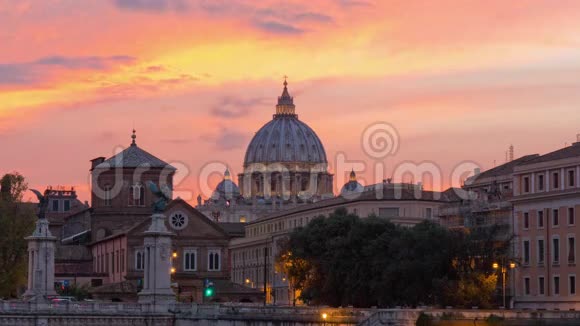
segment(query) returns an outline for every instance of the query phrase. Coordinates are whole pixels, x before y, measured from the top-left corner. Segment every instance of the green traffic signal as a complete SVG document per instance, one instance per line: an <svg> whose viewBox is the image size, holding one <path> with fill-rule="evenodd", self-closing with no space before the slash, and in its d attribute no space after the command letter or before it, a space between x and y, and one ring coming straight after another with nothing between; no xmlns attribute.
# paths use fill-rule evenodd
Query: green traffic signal
<svg viewBox="0 0 580 326"><path fill-rule="evenodd" d="M206 297L210 297L214 295L214 289L210 287L209 287L205 289L204 296Z"/></svg>

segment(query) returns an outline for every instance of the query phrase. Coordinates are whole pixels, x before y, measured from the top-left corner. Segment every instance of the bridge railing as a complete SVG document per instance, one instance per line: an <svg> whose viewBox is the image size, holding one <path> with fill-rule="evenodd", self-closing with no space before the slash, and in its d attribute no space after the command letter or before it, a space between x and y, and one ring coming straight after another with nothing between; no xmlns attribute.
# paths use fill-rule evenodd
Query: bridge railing
<svg viewBox="0 0 580 326"><path fill-rule="evenodd" d="M191 304L179 303L163 305L158 305L134 303L81 302L40 303L17 301L0 301L0 314L22 314L33 313L66 314L121 315L134 315L168 313L178 314L192 318L235 318L239 317L256 319L271 318L283 319L289 317L313 321L323 321L323 313L329 321L343 321L351 323L368 318L372 314L378 310L374 309L336 308L318 307L265 306L253 304L225 303L217 304Z"/></svg>

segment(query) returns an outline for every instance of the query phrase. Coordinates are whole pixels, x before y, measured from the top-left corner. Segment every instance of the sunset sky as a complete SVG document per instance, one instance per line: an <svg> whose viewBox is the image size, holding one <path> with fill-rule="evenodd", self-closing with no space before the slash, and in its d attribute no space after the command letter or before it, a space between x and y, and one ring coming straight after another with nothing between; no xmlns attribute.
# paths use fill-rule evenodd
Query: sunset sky
<svg viewBox="0 0 580 326"><path fill-rule="evenodd" d="M224 162L236 174L241 172L245 149L253 134L271 118L286 74L299 118L313 128L324 143L332 171L342 175L336 180L343 180L345 171L335 171L335 154L344 152L348 160L366 162L370 168L359 174L365 184L373 183L373 158L365 155L360 142L365 127L384 120L396 128L400 139L398 153L386 159L387 175L401 162L431 161L440 166L445 176L459 163L472 160L485 169L504 162L506 149L513 143L516 156L552 151L574 142L580 129L580 1L489 0L385 1L355 0L302 1L180 0L0 0L0 174L17 171L24 175L33 189L59 185L76 186L82 200L88 199L89 160L99 156L111 156L116 148L129 146L132 128L137 130L137 145L162 159L188 168L178 183L177 190L194 198L200 192L199 172L210 162ZM213 174L210 184L222 177Z"/></svg>

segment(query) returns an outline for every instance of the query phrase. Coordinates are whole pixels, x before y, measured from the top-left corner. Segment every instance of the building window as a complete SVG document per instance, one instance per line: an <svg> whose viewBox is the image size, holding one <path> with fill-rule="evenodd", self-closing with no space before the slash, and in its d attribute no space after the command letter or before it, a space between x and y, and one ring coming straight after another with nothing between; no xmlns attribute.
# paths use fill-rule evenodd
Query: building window
<svg viewBox="0 0 580 326"><path fill-rule="evenodd" d="M526 241L523 241L524 260L524 264L529 264L530 262L530 244L528 240L524 240Z"/></svg>
<svg viewBox="0 0 580 326"><path fill-rule="evenodd" d="M544 217L543 210L542 212L541 210L537 212L537 222L538 228L543 228L544 226Z"/></svg>
<svg viewBox="0 0 580 326"><path fill-rule="evenodd" d="M188 250L184 250L184 270L187 271L196 271L197 269L197 258L196 260L197 254L197 250L193 249L186 249Z"/></svg>
<svg viewBox="0 0 580 326"><path fill-rule="evenodd" d="M541 275L538 279L538 289L539 295L543 295L545 294L544 285L544 277L542 276Z"/></svg>
<svg viewBox="0 0 580 326"><path fill-rule="evenodd" d="M241 223L246 223L247 221L246 216L240 216L239 221Z"/></svg>
<svg viewBox="0 0 580 326"><path fill-rule="evenodd" d="M575 239L573 236L569 236L571 237L568 237L568 263L572 263L571 264L575 263Z"/></svg>
<svg viewBox="0 0 580 326"><path fill-rule="evenodd" d="M553 212L552 219L553 217L553 226L555 226L555 227L559 225L559 211L558 209L554 209Z"/></svg>
<svg viewBox="0 0 580 326"><path fill-rule="evenodd" d="M524 294L526 295L530 295L530 279L529 277L525 277L524 280Z"/></svg>
<svg viewBox="0 0 580 326"><path fill-rule="evenodd" d="M66 212L70 211L70 199L69 201L68 199L63 201L63 210Z"/></svg>
<svg viewBox="0 0 580 326"><path fill-rule="evenodd" d="M115 273L115 261L116 257L115 252L112 252L111 255L111 273Z"/></svg>
<svg viewBox="0 0 580 326"><path fill-rule="evenodd" d="M426 208L426 218L431 219L432 217L432 208ZM355 213L356 215L356 212Z"/></svg>
<svg viewBox="0 0 580 326"><path fill-rule="evenodd" d="M559 187L559 174L558 172L554 172L552 176L553 184L553 189L557 190Z"/></svg>
<svg viewBox="0 0 580 326"><path fill-rule="evenodd" d="M388 218L399 217L399 208L397 207L393 208L379 208L379 217Z"/></svg>
<svg viewBox="0 0 580 326"><path fill-rule="evenodd" d="M575 225L575 216L574 207L569 207L568 210L568 224L571 225Z"/></svg>
<svg viewBox="0 0 580 326"><path fill-rule="evenodd" d="M569 291L570 295L575 295L576 291L575 276L576 275L569 275Z"/></svg>
<svg viewBox="0 0 580 326"><path fill-rule="evenodd" d="M144 270L145 264L145 258L143 250L136 250L135 253L135 269L139 271Z"/></svg>
<svg viewBox="0 0 580 326"><path fill-rule="evenodd" d="M539 191L543 191L544 189L544 175L538 175L538 189Z"/></svg>
<svg viewBox="0 0 580 326"><path fill-rule="evenodd" d="M208 271L220 271L220 250L209 250L208 253Z"/></svg>
<svg viewBox="0 0 580 326"><path fill-rule="evenodd" d="M558 264L559 262L559 256L560 252L559 247L559 238L553 238L553 262L554 264Z"/></svg>
<svg viewBox="0 0 580 326"><path fill-rule="evenodd" d="M553 291L554 295L559 295L560 285L560 277L558 276L554 276L553 278L554 282Z"/></svg>
<svg viewBox="0 0 580 326"><path fill-rule="evenodd" d="M575 175L574 170L569 170L568 173L568 183L569 187L574 187L575 185Z"/></svg>
<svg viewBox="0 0 580 326"><path fill-rule="evenodd" d="M524 177L524 192L526 193L530 192L530 186L529 177Z"/></svg>
<svg viewBox="0 0 580 326"><path fill-rule="evenodd" d="M109 185L105 185L104 188L104 206L111 206L111 186Z"/></svg>
<svg viewBox="0 0 580 326"><path fill-rule="evenodd" d="M129 199L129 205L132 206L144 206L144 188L142 184L138 183L131 186L130 190Z"/></svg>
<svg viewBox="0 0 580 326"><path fill-rule="evenodd" d="M529 214L530 213L526 212L524 214L524 229L528 229L529 227Z"/></svg>
<svg viewBox="0 0 580 326"><path fill-rule="evenodd" d="M120 264L121 266L121 272L125 272L125 249L122 249L121 252Z"/></svg>
<svg viewBox="0 0 580 326"><path fill-rule="evenodd" d="M54 212L58 212L59 210L59 201L57 200L52 200L52 211Z"/></svg>
<svg viewBox="0 0 580 326"><path fill-rule="evenodd" d="M543 264L544 262L544 255L545 257L544 250L544 240L542 239L538 239L538 264Z"/></svg>

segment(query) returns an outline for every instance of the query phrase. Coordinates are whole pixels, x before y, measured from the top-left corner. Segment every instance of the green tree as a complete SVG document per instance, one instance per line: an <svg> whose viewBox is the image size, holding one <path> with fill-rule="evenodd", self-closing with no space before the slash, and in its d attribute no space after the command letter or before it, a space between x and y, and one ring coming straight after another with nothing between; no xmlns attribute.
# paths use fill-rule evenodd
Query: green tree
<svg viewBox="0 0 580 326"><path fill-rule="evenodd" d="M27 185L23 176L17 173L11 173L3 176L0 180L0 293L0 297L8 298L17 296L19 290L26 284L27 258L27 244L24 238L32 233L35 221L34 206L29 204L22 203L22 197L27 188Z"/></svg>
<svg viewBox="0 0 580 326"><path fill-rule="evenodd" d="M281 250L277 260L277 269L287 275L291 288L301 290L300 298L306 303L339 306L353 305L359 307L379 306L384 307L399 305L415 306L419 305L490 306L497 279L491 268L491 262L504 254L508 244L497 240L497 232L494 228L468 233L451 231L431 222L420 223L410 228L397 226L382 218L370 217L363 219L349 213L344 209L340 209L326 217L321 216L312 220L307 226L294 230L286 241L280 244Z"/></svg>

